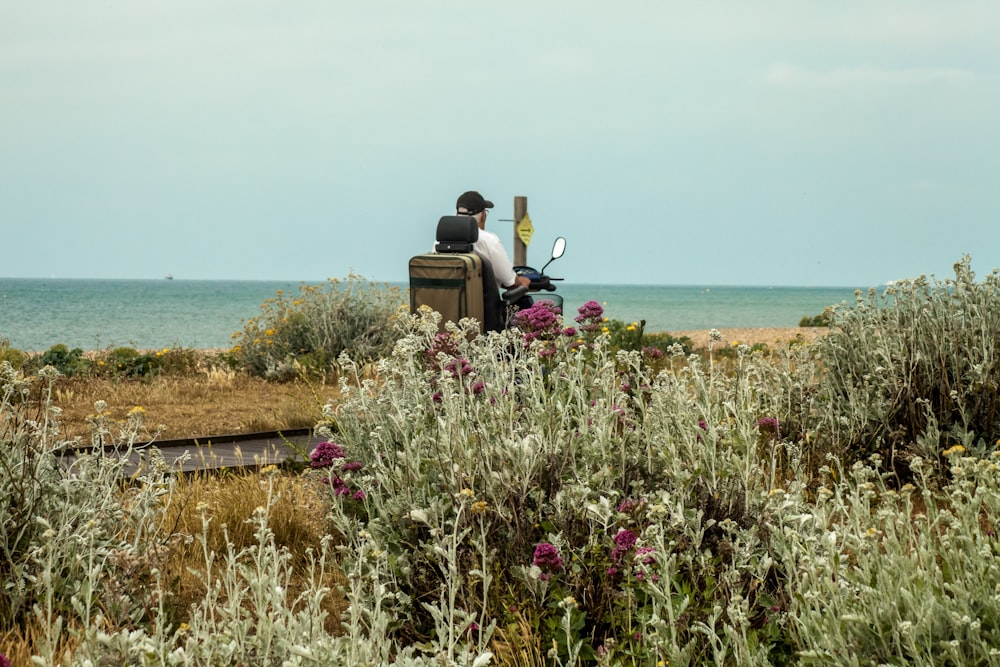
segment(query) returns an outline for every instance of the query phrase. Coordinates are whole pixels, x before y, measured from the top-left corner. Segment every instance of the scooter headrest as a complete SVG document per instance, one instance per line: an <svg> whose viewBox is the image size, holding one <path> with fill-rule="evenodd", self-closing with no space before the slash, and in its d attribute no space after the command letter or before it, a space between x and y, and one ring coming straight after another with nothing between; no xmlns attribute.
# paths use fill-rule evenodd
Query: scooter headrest
<svg viewBox="0 0 1000 667"><path fill-rule="evenodd" d="M479 228L474 217L462 215L442 216L438 223L436 235L436 250L440 253L468 253L473 251L473 244L478 240Z"/></svg>

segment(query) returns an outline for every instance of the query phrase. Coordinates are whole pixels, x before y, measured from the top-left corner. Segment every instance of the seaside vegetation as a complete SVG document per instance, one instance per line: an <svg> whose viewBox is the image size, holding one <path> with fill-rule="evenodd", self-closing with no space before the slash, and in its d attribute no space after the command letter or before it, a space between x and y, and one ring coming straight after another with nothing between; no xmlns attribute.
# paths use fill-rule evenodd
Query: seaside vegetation
<svg viewBox="0 0 1000 667"><path fill-rule="evenodd" d="M301 285L297 295L278 291L275 297L264 302L258 315L245 322L243 330L233 334L234 344L229 353L234 367L265 378L282 381L304 376L325 377L337 371L337 359L345 350L356 360L372 361L388 353L394 341L393 319L405 309L403 293L398 287L368 282L355 274L343 279L330 279L325 285Z"/></svg>
<svg viewBox="0 0 1000 667"><path fill-rule="evenodd" d="M117 458L84 455L65 466L52 365L30 374L0 361L0 654L18 664L129 665L687 665L985 665L1000 662L1000 550L995 521L1000 509L1000 340L1000 272L977 281L965 256L947 281L923 277L857 295L855 303L832 308L830 331L815 341L761 348L718 346L719 336L695 354L680 342L646 345L638 323L608 323L599 303L587 302L570 321L541 306L520 313L516 330L474 337L472 321L439 329L436 313L394 314L391 347L376 357L338 355L340 398L324 406L317 428L326 438L301 466L178 478L162 458L128 481ZM144 416L137 410L119 428L123 452L133 446Z"/></svg>
<svg viewBox="0 0 1000 667"><path fill-rule="evenodd" d="M830 327L832 320L832 313L830 309L825 309L822 313L812 316L806 316L801 319L799 323L799 327Z"/></svg>

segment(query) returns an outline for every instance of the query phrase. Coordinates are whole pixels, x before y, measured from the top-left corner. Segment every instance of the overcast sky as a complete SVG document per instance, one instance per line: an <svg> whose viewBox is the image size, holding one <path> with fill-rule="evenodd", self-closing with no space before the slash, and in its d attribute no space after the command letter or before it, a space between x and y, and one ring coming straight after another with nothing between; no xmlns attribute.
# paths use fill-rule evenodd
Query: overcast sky
<svg viewBox="0 0 1000 667"><path fill-rule="evenodd" d="M429 248L438 216L453 212L457 194L475 188L498 204L487 224L511 247L513 197L525 195L536 232L528 253L532 264L543 264L555 235L567 236L568 250L553 272L577 283L869 286L926 273L946 277L965 252L981 276L1000 263L1000 1L976 1L701 2L419 1L90 0L0 1L0 276L146 278L320 280L354 272L375 280L405 280L408 258Z"/></svg>

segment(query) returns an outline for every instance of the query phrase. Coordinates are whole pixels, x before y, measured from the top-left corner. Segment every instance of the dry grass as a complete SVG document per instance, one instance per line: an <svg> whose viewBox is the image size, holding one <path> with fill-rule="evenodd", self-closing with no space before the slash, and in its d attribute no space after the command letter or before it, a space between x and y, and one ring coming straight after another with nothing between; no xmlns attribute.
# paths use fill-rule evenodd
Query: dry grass
<svg viewBox="0 0 1000 667"><path fill-rule="evenodd" d="M139 405L145 411L145 423L150 436L159 431L158 439L166 439L277 430L312 426L319 420L322 404L339 396L334 385L310 384L303 381L276 383L227 371L212 370L206 373L185 376L171 375L145 380L119 380L95 378L60 378L56 386L55 402L63 411L60 421L68 437L78 436L89 442L88 418L94 414L96 401L105 400L110 419L123 420L128 412Z"/></svg>
<svg viewBox="0 0 1000 667"><path fill-rule="evenodd" d="M289 551L293 572L288 593L291 600L304 588L310 552L315 556L320 552L322 539L331 531L326 519L330 490L311 477L274 472L264 475L239 473L203 474L178 478L175 492L166 510L164 526L173 539L163 571L172 588L171 602L176 616L174 623L186 621L188 609L206 594L204 579L205 562L201 544L185 537L203 534L207 548L220 556L231 548L237 552L256 544L256 529L251 520L255 510L268 505L269 482L272 499L267 523L276 546ZM340 595L332 595L326 599L327 630L336 632L344 603ZM328 579L327 586L333 591L345 582L339 572Z"/></svg>

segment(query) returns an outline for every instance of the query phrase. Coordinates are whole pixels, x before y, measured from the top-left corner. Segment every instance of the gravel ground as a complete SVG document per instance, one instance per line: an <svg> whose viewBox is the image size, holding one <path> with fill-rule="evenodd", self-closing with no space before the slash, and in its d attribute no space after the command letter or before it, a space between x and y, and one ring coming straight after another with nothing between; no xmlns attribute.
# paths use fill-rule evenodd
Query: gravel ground
<svg viewBox="0 0 1000 667"><path fill-rule="evenodd" d="M723 340L715 345L723 345L746 344L752 346L758 343L764 343L770 346L786 343L800 337L806 341L811 341L829 330L823 327L790 327L786 328L727 328L718 330ZM686 336L692 340L694 349L708 347L710 329L689 331L673 331L669 333L675 337Z"/></svg>

